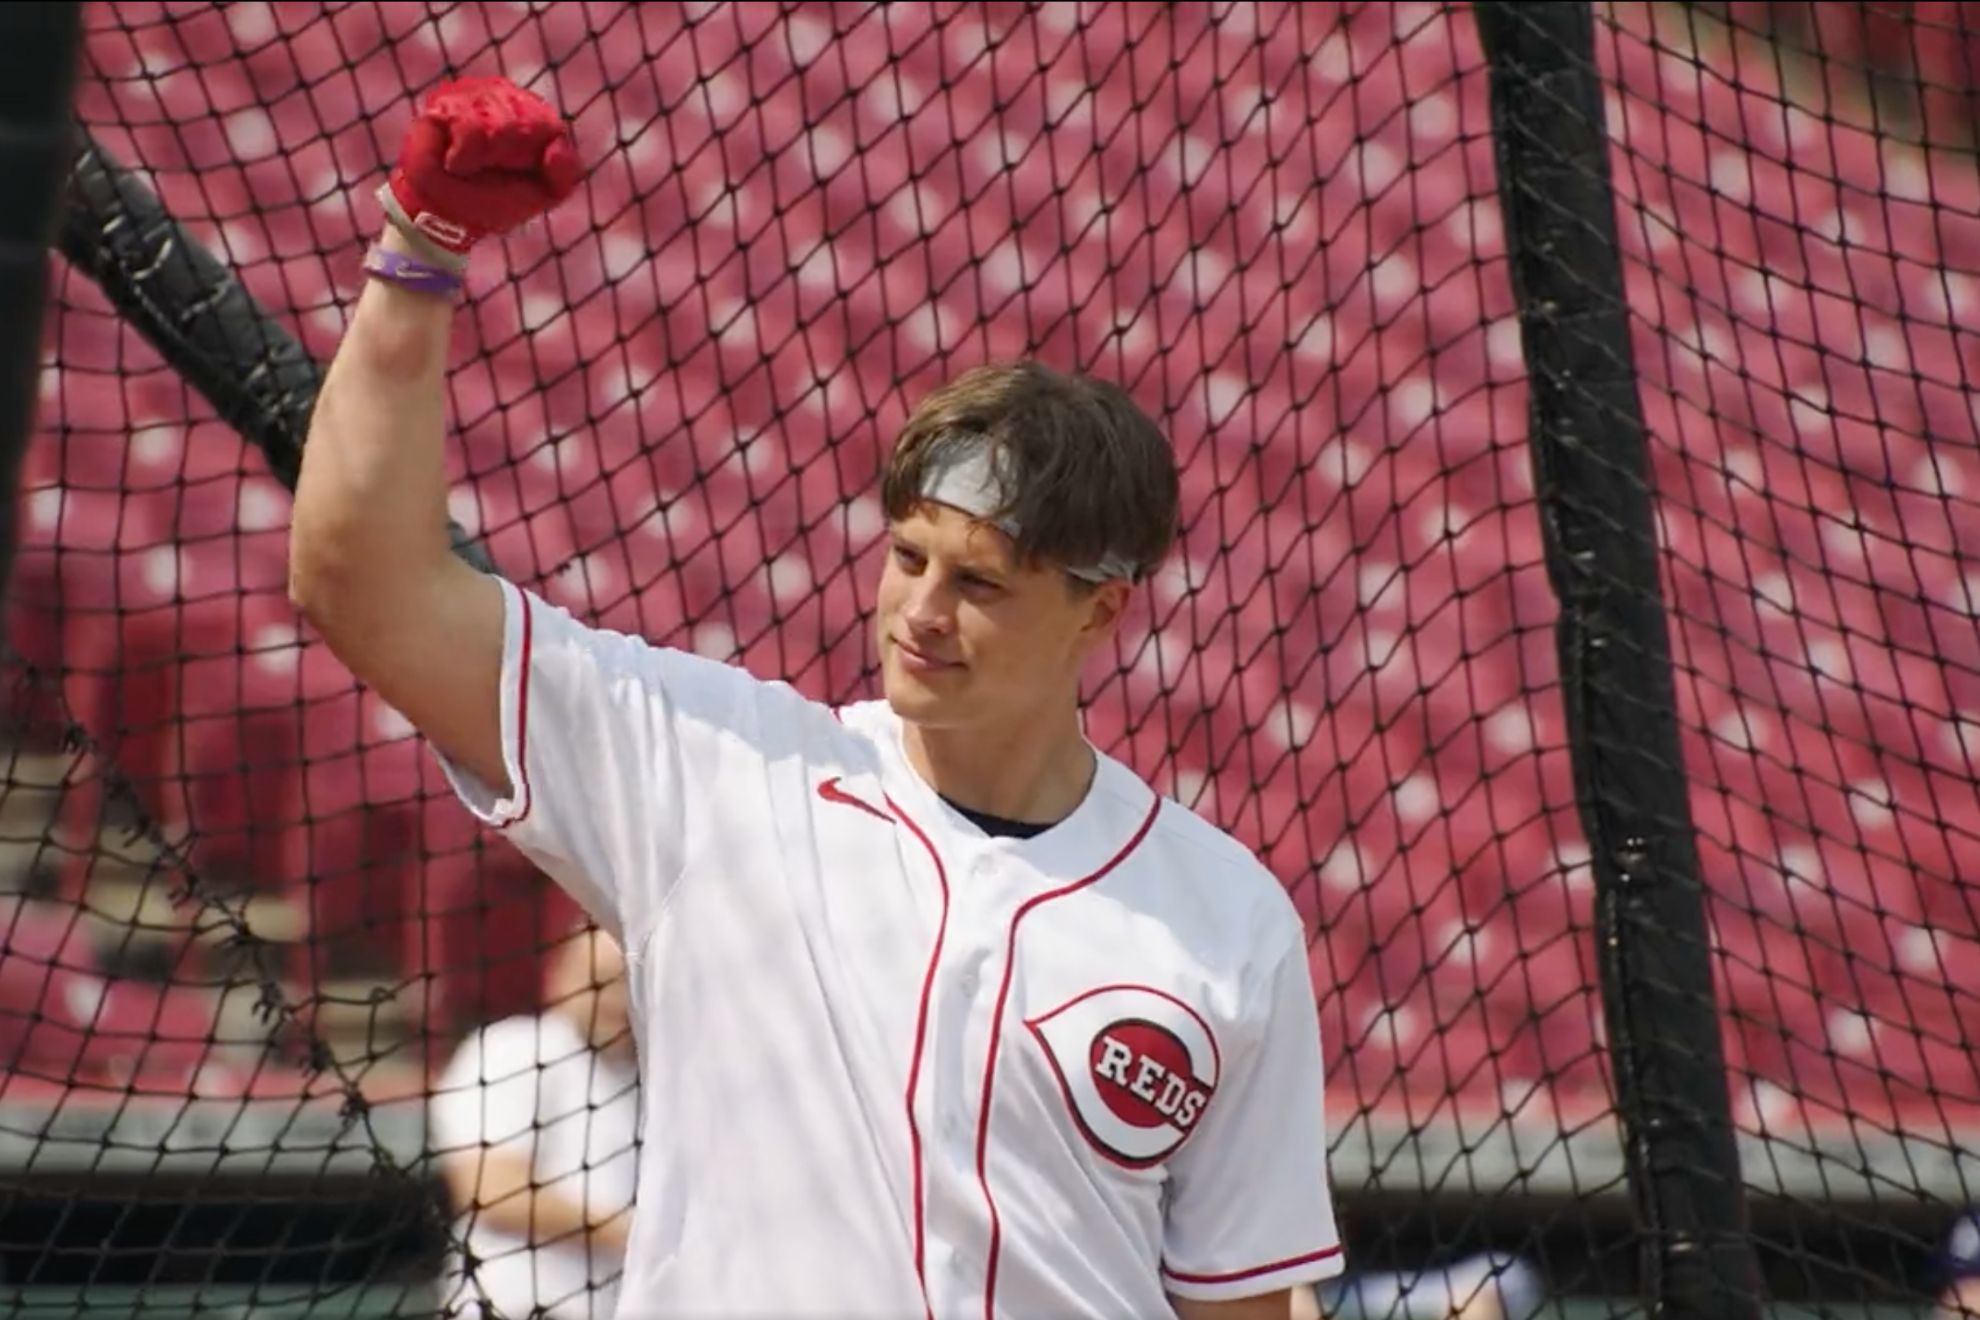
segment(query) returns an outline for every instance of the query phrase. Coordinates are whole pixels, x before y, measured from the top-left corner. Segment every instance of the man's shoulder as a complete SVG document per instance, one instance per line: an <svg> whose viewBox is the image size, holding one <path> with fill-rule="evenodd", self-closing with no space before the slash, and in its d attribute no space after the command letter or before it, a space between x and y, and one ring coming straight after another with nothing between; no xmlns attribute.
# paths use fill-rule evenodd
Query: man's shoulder
<svg viewBox="0 0 1980 1320"><path fill-rule="evenodd" d="M539 593L510 584L535 621L532 655L560 649L585 656L588 667L616 681L621 679L704 714L731 713L751 703L771 706L779 719L801 718L830 719L830 707L805 695L788 679L759 675L737 659L725 659L583 619L567 607Z"/></svg>
<svg viewBox="0 0 1980 1320"><path fill-rule="evenodd" d="M892 736L899 728L899 718L885 698L870 698L828 708L832 718L853 735L876 741Z"/></svg>
<svg viewBox="0 0 1980 1320"><path fill-rule="evenodd" d="M1193 866L1210 868L1222 878L1245 884L1255 883L1261 880L1275 884L1270 873L1251 850L1235 837L1171 795L1156 790L1136 775L1135 780L1145 792L1159 799L1160 807L1150 828L1150 842L1171 850L1181 850L1189 855Z"/></svg>
<svg viewBox="0 0 1980 1320"><path fill-rule="evenodd" d="M1145 843L1175 877L1193 892L1213 897L1219 908L1242 919L1254 934L1274 932L1289 936L1300 933L1303 924L1282 881L1243 842L1174 797L1156 792L1160 805Z"/></svg>
<svg viewBox="0 0 1980 1320"><path fill-rule="evenodd" d="M850 768L879 773L889 766L898 768L902 763L897 755L901 725L899 717L885 698L873 698L843 704L820 707L829 726L828 733L834 756Z"/></svg>

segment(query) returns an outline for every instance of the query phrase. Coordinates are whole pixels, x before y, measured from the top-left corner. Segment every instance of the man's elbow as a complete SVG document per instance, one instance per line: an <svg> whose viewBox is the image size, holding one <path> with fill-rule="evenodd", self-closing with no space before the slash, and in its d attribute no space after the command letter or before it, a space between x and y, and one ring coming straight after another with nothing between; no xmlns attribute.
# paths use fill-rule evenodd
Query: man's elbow
<svg viewBox="0 0 1980 1320"><path fill-rule="evenodd" d="M287 596L290 604L314 623L313 613L320 605L322 598L318 568L314 560L314 551L300 534L292 534L286 581Z"/></svg>
<svg viewBox="0 0 1980 1320"><path fill-rule="evenodd" d="M362 536L298 534L292 538L287 574L287 595L292 607L318 636L348 663L356 662L356 648L369 646L381 633L393 630L417 604L409 598L424 578L413 558L376 545L366 545Z"/></svg>
<svg viewBox="0 0 1980 1320"><path fill-rule="evenodd" d="M299 511L290 535L286 582L288 600L327 640L339 629L364 628L367 617L406 609L407 595L429 583L434 571L445 572L445 549L396 534L394 528L371 525L366 519L336 510Z"/></svg>
<svg viewBox="0 0 1980 1320"><path fill-rule="evenodd" d="M351 582L359 576L352 562L354 556L337 539L299 525L291 534L287 579L287 594L291 605L316 629L327 634L337 623L352 592Z"/></svg>

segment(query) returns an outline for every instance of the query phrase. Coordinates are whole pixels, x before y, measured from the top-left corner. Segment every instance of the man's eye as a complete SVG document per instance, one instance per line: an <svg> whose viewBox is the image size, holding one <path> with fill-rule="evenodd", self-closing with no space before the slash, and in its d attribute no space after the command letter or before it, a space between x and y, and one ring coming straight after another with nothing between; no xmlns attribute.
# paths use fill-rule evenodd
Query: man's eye
<svg viewBox="0 0 1980 1320"><path fill-rule="evenodd" d="M973 574L964 574L961 578L963 585L967 588L980 593L994 591L999 589L999 584L989 579Z"/></svg>
<svg viewBox="0 0 1980 1320"><path fill-rule="evenodd" d="M896 559L903 567L912 569L920 567L923 562L922 556L917 552L905 546L896 545L892 548Z"/></svg>

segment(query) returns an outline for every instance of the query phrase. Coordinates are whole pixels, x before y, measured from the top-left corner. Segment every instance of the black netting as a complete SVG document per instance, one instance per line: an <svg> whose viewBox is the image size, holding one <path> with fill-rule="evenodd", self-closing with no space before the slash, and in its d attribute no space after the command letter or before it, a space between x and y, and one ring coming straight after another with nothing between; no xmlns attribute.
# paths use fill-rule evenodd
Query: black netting
<svg viewBox="0 0 1980 1320"><path fill-rule="evenodd" d="M1627 286L1653 463L1678 700L1722 998L1733 1110L1763 1263L1775 1291L1910 1303L1948 1277L1938 1255L1974 1186L1965 1159L1980 1098L1972 1025L1980 1020L1972 715L1980 650L1972 565L1980 473L1970 372L1980 221L1968 63L1979 51L1954 5L1778 5L1626 16L1601 33L1615 75L1609 105Z"/></svg>
<svg viewBox="0 0 1980 1320"><path fill-rule="evenodd" d="M503 72L565 112L592 173L572 202L477 258L449 379L451 515L507 576L590 621L736 663L829 701L871 694L880 457L919 396L970 364L1028 354L1119 380L1172 436L1183 462L1185 534L1087 694L1092 739L1259 852L1309 921L1352 1285L1326 1294L1335 1316L1442 1316L1456 1301L1627 1310L1642 1283L1597 978L1593 869L1579 822L1528 423L1527 373L1499 202L1488 69L1469 6L1439 4L98 4L88 7L80 122L266 312L267 326L327 364L358 293L378 184L415 99L448 75ZM1602 6L1595 31L1684 745L1750 1212L1772 1297L1798 1306L1923 1305L1946 1276L1936 1255L1966 1197L1962 1145L1980 1095L1964 1024L1980 1020L1974 776L1980 637L1963 549L1980 472L1965 373L1980 227L1963 5ZM59 265L10 602L10 751L0 804L0 1189L0 1294L46 1315L226 1304L269 1314L430 1314L455 1223L425 1121L450 1059L476 1026L538 1011L573 905L459 807L408 723L352 680L285 599L289 496L271 466L79 263Z"/></svg>

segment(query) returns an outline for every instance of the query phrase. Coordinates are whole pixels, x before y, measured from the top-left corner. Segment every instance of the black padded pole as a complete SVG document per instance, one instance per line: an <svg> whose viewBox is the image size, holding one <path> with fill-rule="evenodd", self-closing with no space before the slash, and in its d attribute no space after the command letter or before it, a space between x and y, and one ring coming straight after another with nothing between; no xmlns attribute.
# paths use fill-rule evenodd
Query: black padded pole
<svg viewBox="0 0 1980 1320"><path fill-rule="evenodd" d="M6 182L0 189L0 492L0 594L10 585L18 535L15 516L22 465L34 424L49 269L48 251L57 220L61 179L71 148L71 103L80 49L81 6L72 2L0 5L0 179Z"/></svg>
<svg viewBox="0 0 1980 1320"><path fill-rule="evenodd" d="M82 128L76 131L60 234L62 254L97 282L116 309L227 422L262 452L272 473L292 491L297 483L311 414L323 380L324 370L217 257L186 232L153 192ZM448 531L457 554L481 571L496 571L487 550L450 520Z"/></svg>
<svg viewBox="0 0 1980 1320"><path fill-rule="evenodd" d="M1580 818L1589 843L1596 886L1598 959L1628 1178L1640 1221L1646 1298L1654 1315L1672 1320L1757 1320L1760 1288L1729 1104L1699 865L1678 728L1644 424L1632 355L1590 4L1498 2L1474 6L1490 72L1498 182L1530 386L1530 442L1551 580L1560 602L1557 639Z"/></svg>

